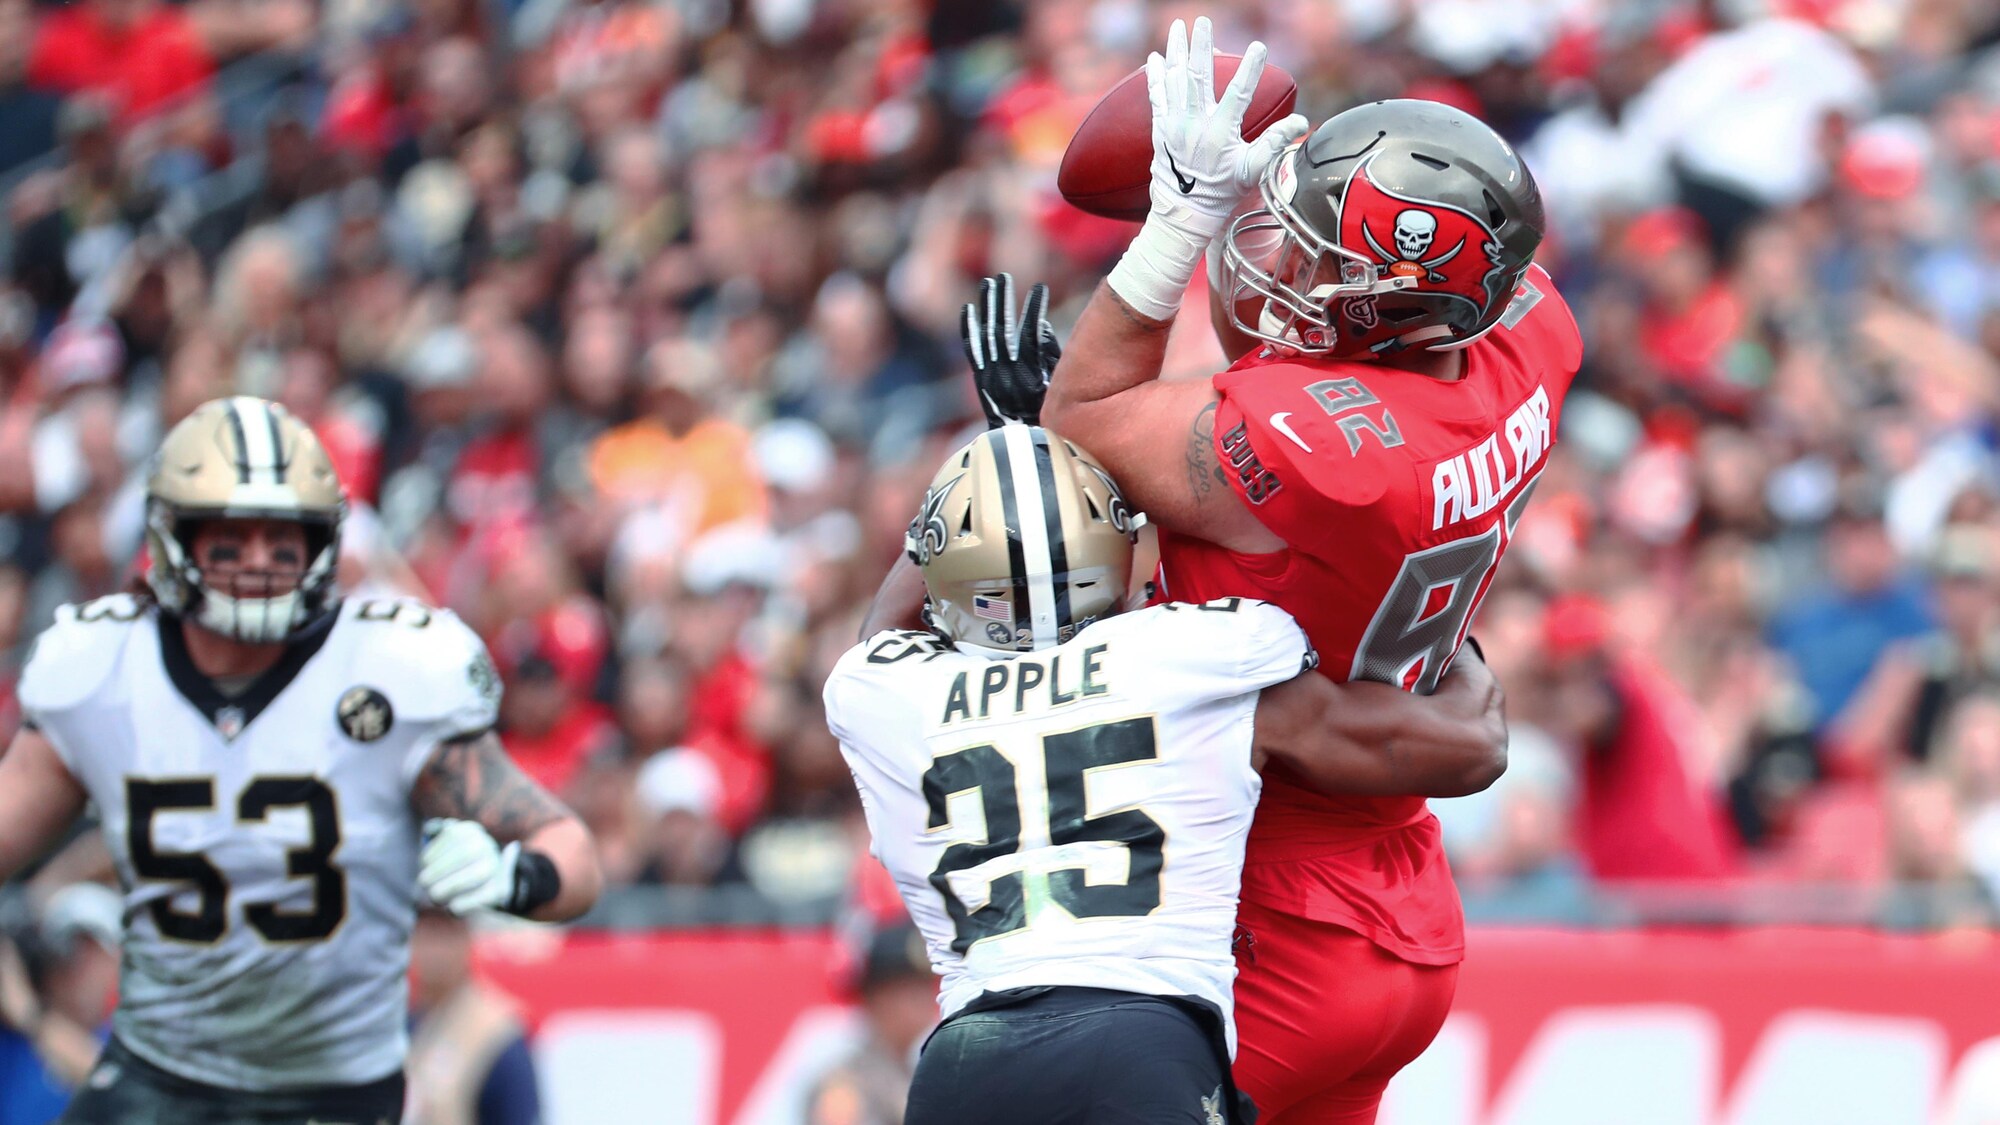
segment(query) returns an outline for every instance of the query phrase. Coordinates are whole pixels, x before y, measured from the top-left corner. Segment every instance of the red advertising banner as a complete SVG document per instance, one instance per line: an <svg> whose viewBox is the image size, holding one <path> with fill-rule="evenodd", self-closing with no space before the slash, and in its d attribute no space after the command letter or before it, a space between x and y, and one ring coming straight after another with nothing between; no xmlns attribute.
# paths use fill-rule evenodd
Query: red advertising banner
<svg viewBox="0 0 2000 1125"><path fill-rule="evenodd" d="M1475 932L1452 1020L1431 1051L1393 1085L1381 1121L1390 1125L2000 1125L2000 938L1992 935L1899 936L1868 932L1786 929L1703 932L1573 932L1487 929ZM571 935L557 943L482 947L487 976L521 1000L533 1014L548 1117L556 1125L633 1121L711 1125L794 1125L813 1078L854 1043L857 1020L833 990L836 944L827 936L720 932L634 936Z"/></svg>

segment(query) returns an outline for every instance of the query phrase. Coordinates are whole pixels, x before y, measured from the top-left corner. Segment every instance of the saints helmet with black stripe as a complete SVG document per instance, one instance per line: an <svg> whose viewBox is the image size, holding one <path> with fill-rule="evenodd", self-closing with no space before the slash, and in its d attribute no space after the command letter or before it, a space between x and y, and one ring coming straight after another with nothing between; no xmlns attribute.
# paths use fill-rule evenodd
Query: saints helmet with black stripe
<svg viewBox="0 0 2000 1125"><path fill-rule="evenodd" d="M932 628L955 643L1005 651L1032 651L1067 641L1082 626L1125 608L1137 531L1144 519L1128 506L1110 476L1084 450L1043 428L1010 423L983 433L952 454L936 474L906 538L906 550L923 572L928 594L926 616Z"/></svg>
<svg viewBox="0 0 2000 1125"><path fill-rule="evenodd" d="M146 493L147 582L162 608L218 634L254 644L283 641L323 619L336 607L335 574L346 499L331 461L313 431L280 405L252 396L236 396L205 403L170 429L152 463ZM226 593L207 581L193 558L193 534L203 523L218 520L265 520L299 524L306 533L306 566L294 585L259 596Z"/></svg>

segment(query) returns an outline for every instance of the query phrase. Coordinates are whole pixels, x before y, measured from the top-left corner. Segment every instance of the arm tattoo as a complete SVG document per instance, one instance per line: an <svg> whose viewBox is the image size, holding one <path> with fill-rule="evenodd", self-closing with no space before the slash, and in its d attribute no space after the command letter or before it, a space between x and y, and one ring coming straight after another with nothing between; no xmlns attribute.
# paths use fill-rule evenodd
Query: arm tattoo
<svg viewBox="0 0 2000 1125"><path fill-rule="evenodd" d="M543 827L573 814L559 801L520 771L507 755L496 735L489 733L439 744L418 778L412 794L413 805L422 816L475 820L481 824L498 840L504 843L526 838Z"/></svg>
<svg viewBox="0 0 2000 1125"><path fill-rule="evenodd" d="M1208 403L1198 414L1192 425L1185 455L1185 468L1189 486L1198 502L1205 502L1216 484L1226 484L1226 479L1215 457L1213 436L1214 418L1218 403Z"/></svg>

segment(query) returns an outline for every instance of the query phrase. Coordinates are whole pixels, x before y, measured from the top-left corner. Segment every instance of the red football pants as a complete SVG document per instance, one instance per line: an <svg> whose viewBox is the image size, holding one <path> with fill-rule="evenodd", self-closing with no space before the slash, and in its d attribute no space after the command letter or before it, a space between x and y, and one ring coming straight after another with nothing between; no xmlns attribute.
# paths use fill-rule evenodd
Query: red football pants
<svg viewBox="0 0 2000 1125"><path fill-rule="evenodd" d="M1233 1077L1260 1107L1260 1125L1373 1125L1387 1081L1428 1046L1446 1019L1455 991L1458 966L1425 966L1402 961L1344 927L1284 914L1245 900L1239 907L1239 926L1249 934L1239 942L1234 1007L1239 1042Z"/></svg>

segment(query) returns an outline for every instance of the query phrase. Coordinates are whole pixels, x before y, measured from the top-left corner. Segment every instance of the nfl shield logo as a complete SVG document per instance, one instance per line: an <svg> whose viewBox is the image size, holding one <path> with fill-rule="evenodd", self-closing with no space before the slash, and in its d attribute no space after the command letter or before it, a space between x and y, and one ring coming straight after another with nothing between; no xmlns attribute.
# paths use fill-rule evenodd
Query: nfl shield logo
<svg viewBox="0 0 2000 1125"><path fill-rule="evenodd" d="M226 740L232 740L241 733L245 720L243 710L234 706L224 706L217 711L215 722L216 728Z"/></svg>

